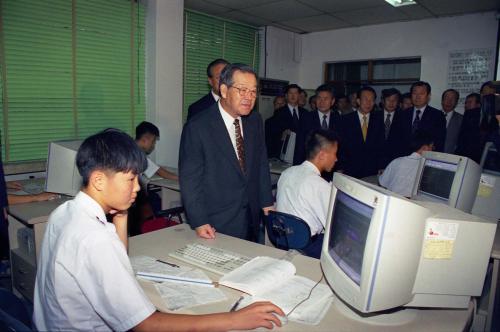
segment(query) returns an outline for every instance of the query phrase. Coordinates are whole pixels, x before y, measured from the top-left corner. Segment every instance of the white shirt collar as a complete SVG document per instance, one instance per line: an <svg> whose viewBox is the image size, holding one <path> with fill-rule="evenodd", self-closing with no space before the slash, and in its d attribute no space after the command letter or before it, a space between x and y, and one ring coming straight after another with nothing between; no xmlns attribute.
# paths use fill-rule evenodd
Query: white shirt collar
<svg viewBox="0 0 500 332"><path fill-rule="evenodd" d="M390 112L388 112L388 111L384 109L384 121L388 114L389 115L390 115L391 120L393 116L395 112L396 111Z"/></svg>
<svg viewBox="0 0 500 332"><path fill-rule="evenodd" d="M91 218L95 218L103 224L106 225L107 221L104 211L100 205L90 196L81 190L75 197L75 203L83 205L84 209L83 209L87 214L91 216Z"/></svg>
<svg viewBox="0 0 500 332"><path fill-rule="evenodd" d="M298 105L294 106L293 106L289 104L287 104L289 110L293 117L293 109L295 109L297 113L297 116L299 116L299 107Z"/></svg>
<svg viewBox="0 0 500 332"><path fill-rule="evenodd" d="M303 166L308 168L312 170L312 171L318 175L322 175L321 174L319 170L314 164L307 160L302 163Z"/></svg>
<svg viewBox="0 0 500 332"><path fill-rule="evenodd" d="M322 111L317 110L318 115L320 119L321 122L323 120L323 116L326 115L326 121L328 122L330 117L331 111L330 109L328 112L324 113L320 112Z"/></svg>
<svg viewBox="0 0 500 332"><path fill-rule="evenodd" d="M234 133L234 122L235 118L240 120L240 126L243 137L243 128L242 124L241 117L234 118L228 113L222 107L220 102L218 102L219 111L221 115L225 125L229 133Z"/></svg>
<svg viewBox="0 0 500 332"><path fill-rule="evenodd" d="M366 115L367 122L369 122L370 116L370 112L366 114L364 114L358 110L357 112L360 123L362 126L363 120L363 116Z"/></svg>
<svg viewBox="0 0 500 332"><path fill-rule="evenodd" d="M213 92L215 91L211 90L211 93L215 101L218 102L220 98L220 96Z"/></svg>

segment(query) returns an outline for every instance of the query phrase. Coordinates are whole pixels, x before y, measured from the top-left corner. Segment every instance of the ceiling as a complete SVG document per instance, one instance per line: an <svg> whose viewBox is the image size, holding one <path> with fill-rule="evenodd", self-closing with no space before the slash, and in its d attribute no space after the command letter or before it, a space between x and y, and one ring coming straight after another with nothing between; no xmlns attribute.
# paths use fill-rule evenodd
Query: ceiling
<svg viewBox="0 0 500 332"><path fill-rule="evenodd" d="M415 20L489 11L500 10L500 0L416 0L418 4L394 8L383 0L184 0L185 8L225 18L255 26L273 26L297 33L307 33L319 31L393 22Z"/></svg>

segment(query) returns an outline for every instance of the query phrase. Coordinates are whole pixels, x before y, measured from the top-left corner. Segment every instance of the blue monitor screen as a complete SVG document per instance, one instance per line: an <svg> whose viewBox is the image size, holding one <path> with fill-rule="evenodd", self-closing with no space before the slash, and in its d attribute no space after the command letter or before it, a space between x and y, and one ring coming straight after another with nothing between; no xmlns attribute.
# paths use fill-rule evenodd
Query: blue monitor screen
<svg viewBox="0 0 500 332"><path fill-rule="evenodd" d="M337 192L330 229L329 247L328 250L331 257L336 263L356 284L360 284L362 265L365 246L369 228L373 212L373 208L353 198L339 190Z"/></svg>
<svg viewBox="0 0 500 332"><path fill-rule="evenodd" d="M458 166L457 164L429 159L425 161L423 172L418 189L422 192L441 199L448 200L449 198L454 179Z"/></svg>

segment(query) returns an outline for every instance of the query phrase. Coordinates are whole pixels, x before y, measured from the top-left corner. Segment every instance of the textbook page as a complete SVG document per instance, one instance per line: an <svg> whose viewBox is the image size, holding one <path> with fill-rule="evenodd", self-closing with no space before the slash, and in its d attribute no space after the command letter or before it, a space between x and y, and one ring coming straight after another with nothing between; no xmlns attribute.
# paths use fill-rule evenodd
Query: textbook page
<svg viewBox="0 0 500 332"><path fill-rule="evenodd" d="M153 275L161 275L179 277L186 277L192 279L206 280L207 282L211 282L211 280L202 270L195 268L183 266L177 267L173 267L164 263L158 262L155 258L148 256L137 256L133 257L130 257L131 264L135 274L139 272L150 273Z"/></svg>
<svg viewBox="0 0 500 332"><path fill-rule="evenodd" d="M307 278L299 276L293 276L277 287L264 293L261 293L256 296L251 296L245 297L241 304L241 308L255 302L265 300L270 301L275 304L283 310L287 316L289 320L305 324L314 325L319 324L328 310L333 300L333 294L328 285L319 283L313 290L308 300L307 298L311 290L316 284L316 282Z"/></svg>
<svg viewBox="0 0 500 332"><path fill-rule="evenodd" d="M296 270L295 266L290 262L269 257L259 257L254 258L250 261L222 277L219 281L219 284L232 288L234 288L252 295L256 295L267 291L276 287L287 279L292 277L295 274Z"/></svg>

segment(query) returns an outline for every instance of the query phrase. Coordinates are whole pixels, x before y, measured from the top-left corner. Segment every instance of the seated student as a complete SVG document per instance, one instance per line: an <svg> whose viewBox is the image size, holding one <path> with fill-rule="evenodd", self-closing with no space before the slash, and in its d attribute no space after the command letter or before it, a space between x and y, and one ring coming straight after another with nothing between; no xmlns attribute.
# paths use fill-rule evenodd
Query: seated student
<svg viewBox="0 0 500 332"><path fill-rule="evenodd" d="M319 258L321 251L321 246L323 238L323 232L326 222L326 217L330 200L331 188L331 184L321 177L321 172L328 172L332 170L337 160L338 139L334 132L328 130L318 129L312 131L306 140L306 161L299 165L288 168L281 175L278 182L277 195L277 211L294 215L304 220L310 226L311 234L313 241L311 245L304 250L307 255L314 257Z"/></svg>
<svg viewBox="0 0 500 332"><path fill-rule="evenodd" d="M259 302L235 312L196 316L162 313L158 312L146 296L135 278L127 253L127 210L134 200L139 189L138 176L146 167L146 159L136 143L126 134L118 130L108 129L86 139L78 150L76 164L82 177L83 187L74 199L61 205L50 215L40 254L34 294L34 323L39 331L64 330L120 330L152 331L161 330L184 331L219 331L249 329L260 327L272 328L272 322L281 327L279 319L273 313L285 315L279 308L268 302ZM112 223L106 222L106 214L110 215Z"/></svg>
<svg viewBox="0 0 500 332"><path fill-rule="evenodd" d="M418 167L424 151L432 151L434 147L433 137L424 131L418 131L412 139L412 150L414 151L411 155L397 158L390 163L379 178L379 182L381 185L389 190L409 198L412 196L412 191L417 175Z"/></svg>
<svg viewBox="0 0 500 332"><path fill-rule="evenodd" d="M151 123L146 121L142 121L136 128L136 142L143 152L147 155L151 154L155 148L156 142L159 139L160 135L158 127ZM151 160L148 157L147 162L147 168L143 174L148 178L150 178L155 174L156 174L165 179L178 180L178 176L162 167L157 165Z"/></svg>

